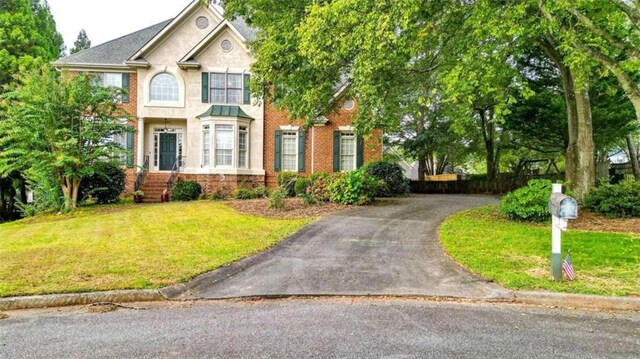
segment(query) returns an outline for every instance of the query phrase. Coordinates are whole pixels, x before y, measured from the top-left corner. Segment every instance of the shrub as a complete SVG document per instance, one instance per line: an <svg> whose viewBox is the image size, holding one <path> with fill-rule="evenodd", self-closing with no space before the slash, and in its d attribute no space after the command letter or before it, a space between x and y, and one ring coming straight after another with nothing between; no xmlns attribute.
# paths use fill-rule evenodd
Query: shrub
<svg viewBox="0 0 640 359"><path fill-rule="evenodd" d="M255 195L252 189L244 188L238 188L233 192L233 197L238 200L247 200L254 199Z"/></svg>
<svg viewBox="0 0 640 359"><path fill-rule="evenodd" d="M105 163L99 165L94 175L84 179L81 183L80 198L84 201L91 197L99 204L108 204L117 203L125 189L126 179L126 175L120 165L116 163Z"/></svg>
<svg viewBox="0 0 640 359"><path fill-rule="evenodd" d="M300 177L296 179L294 186L295 195L297 196L301 196L305 194L306 194L308 188L311 183L311 180L307 178Z"/></svg>
<svg viewBox="0 0 640 359"><path fill-rule="evenodd" d="M270 197L270 201L269 208L274 209L284 209L285 207L285 203L284 201L287 196L287 194L281 187L277 190L272 192Z"/></svg>
<svg viewBox="0 0 640 359"><path fill-rule="evenodd" d="M259 187L254 188L253 192L254 194L254 198L268 198L269 196L269 192L267 187L263 186L259 186Z"/></svg>
<svg viewBox="0 0 640 359"><path fill-rule="evenodd" d="M227 200L230 196L230 188L226 185L223 186L223 187L215 191L211 194L211 199L215 201L222 201Z"/></svg>
<svg viewBox="0 0 640 359"><path fill-rule="evenodd" d="M300 195L300 197L303 201L304 204L309 205L314 205L318 204L318 202L314 197L309 194L305 193L304 193Z"/></svg>
<svg viewBox="0 0 640 359"><path fill-rule="evenodd" d="M233 196L235 199L242 200L246 200L262 198L268 198L268 190L265 186L260 186L252 189L240 187L235 190Z"/></svg>
<svg viewBox="0 0 640 359"><path fill-rule="evenodd" d="M381 184L378 180L361 170L354 171L337 175L329 186L330 197L332 202L342 204L355 204L360 205L368 203L374 199Z"/></svg>
<svg viewBox="0 0 640 359"><path fill-rule="evenodd" d="M548 220L551 216L548 210L548 200L551 194L552 188L552 181L544 179L534 179L529 181L526 187L521 188L509 193L502 198L500 206L500 210L502 215L512 220L540 222Z"/></svg>
<svg viewBox="0 0 640 359"><path fill-rule="evenodd" d="M384 161L377 161L367 164L364 168L365 172L370 175L379 180L382 180L387 184L379 189L378 197L391 197L406 194L409 190L409 180L404 175L402 168L398 164Z"/></svg>
<svg viewBox="0 0 640 359"><path fill-rule="evenodd" d="M640 181L630 179L614 185L610 184L603 184L593 190L585 197L584 202L585 207L597 213L601 213L610 217L640 217Z"/></svg>
<svg viewBox="0 0 640 359"><path fill-rule="evenodd" d="M309 179L310 183L307 189L307 194L311 196L316 202L326 202L330 201L330 197L329 186L332 181L332 177L327 173L316 173L311 175Z"/></svg>
<svg viewBox="0 0 640 359"><path fill-rule="evenodd" d="M294 197L296 193L295 192L295 184L297 177L297 173L293 172L280 172L277 177L277 181L279 188L282 188L288 197Z"/></svg>
<svg viewBox="0 0 640 359"><path fill-rule="evenodd" d="M185 181L179 179L171 193L171 201L188 201L197 200L202 192L202 187L197 181L193 180Z"/></svg>

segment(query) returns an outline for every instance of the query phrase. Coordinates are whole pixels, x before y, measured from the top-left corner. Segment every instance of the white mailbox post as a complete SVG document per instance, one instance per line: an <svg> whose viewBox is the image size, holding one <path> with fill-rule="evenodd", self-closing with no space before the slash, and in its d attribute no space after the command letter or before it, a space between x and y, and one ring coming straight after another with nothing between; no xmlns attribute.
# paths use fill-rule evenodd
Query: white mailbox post
<svg viewBox="0 0 640 359"><path fill-rule="evenodd" d="M577 219L578 213L578 206L577 202L574 198L567 196L562 193L562 184L553 184L553 188L552 193L549 199L549 211L552 215L552 244L551 265L553 277L555 281L562 281L562 265L561 242L561 235L562 231L567 231L568 219Z"/></svg>

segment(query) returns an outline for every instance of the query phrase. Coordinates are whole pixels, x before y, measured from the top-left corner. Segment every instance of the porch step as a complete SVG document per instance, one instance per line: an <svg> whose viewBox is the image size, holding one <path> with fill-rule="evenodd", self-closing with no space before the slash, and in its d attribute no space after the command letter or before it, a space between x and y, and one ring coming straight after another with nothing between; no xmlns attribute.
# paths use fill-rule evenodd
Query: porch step
<svg viewBox="0 0 640 359"><path fill-rule="evenodd" d="M143 183L140 188L145 194L143 201L148 203L161 202L161 197L163 193L167 188L167 182L169 178L170 174L166 173L148 173Z"/></svg>

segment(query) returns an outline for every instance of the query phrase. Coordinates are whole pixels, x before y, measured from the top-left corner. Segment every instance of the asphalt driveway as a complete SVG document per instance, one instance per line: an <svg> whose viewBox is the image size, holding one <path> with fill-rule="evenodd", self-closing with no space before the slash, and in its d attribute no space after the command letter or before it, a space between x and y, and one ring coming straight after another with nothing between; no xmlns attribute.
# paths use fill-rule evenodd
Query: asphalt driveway
<svg viewBox="0 0 640 359"><path fill-rule="evenodd" d="M253 296L290 295L417 295L477 298L490 298L509 297L509 292L503 288L466 271L449 258L440 245L437 234L438 227L446 217L461 210L496 202L498 198L487 196L453 195L413 195L405 198L385 200L374 206L361 207L324 218L306 227L279 245L268 251L199 277L187 286L188 290L181 295L179 299L212 298L227 298Z"/></svg>

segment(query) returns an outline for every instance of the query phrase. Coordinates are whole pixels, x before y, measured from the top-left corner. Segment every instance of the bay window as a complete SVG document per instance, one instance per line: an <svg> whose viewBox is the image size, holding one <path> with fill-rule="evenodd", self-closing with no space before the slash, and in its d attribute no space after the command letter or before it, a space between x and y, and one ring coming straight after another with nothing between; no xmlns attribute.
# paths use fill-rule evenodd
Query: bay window
<svg viewBox="0 0 640 359"><path fill-rule="evenodd" d="M211 142L210 129L210 125L205 125L203 126L202 137L202 145L203 143L202 150L202 166L209 166L210 164L210 152Z"/></svg>
<svg viewBox="0 0 640 359"><path fill-rule="evenodd" d="M238 145L238 168L247 168L248 158L248 130L246 126L239 126Z"/></svg>

